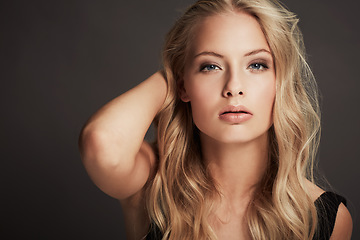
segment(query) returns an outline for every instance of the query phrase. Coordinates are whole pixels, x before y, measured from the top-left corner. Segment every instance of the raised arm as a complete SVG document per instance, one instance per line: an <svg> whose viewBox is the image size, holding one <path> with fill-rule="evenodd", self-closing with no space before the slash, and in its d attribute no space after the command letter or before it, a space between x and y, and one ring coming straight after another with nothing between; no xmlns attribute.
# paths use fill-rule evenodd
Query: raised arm
<svg viewBox="0 0 360 240"><path fill-rule="evenodd" d="M166 83L163 77L160 73L156 73L137 86L109 102L93 115L83 129L80 136L79 144L82 160L89 175L96 185L107 194L118 199L125 199L137 193L145 184L154 165L155 157L153 150L144 140L144 136L155 116L160 109L164 101L166 94Z"/></svg>

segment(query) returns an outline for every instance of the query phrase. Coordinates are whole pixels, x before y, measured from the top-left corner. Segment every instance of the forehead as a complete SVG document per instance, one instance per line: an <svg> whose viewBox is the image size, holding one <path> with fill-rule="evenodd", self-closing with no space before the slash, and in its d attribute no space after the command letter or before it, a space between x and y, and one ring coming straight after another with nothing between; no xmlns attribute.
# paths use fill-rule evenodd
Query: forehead
<svg viewBox="0 0 360 240"><path fill-rule="evenodd" d="M254 17L244 12L229 12L210 16L205 18L196 26L195 33L192 43L191 49L192 54L196 54L202 51L214 51L222 54L233 53L243 54L253 50L262 48L270 51L269 47L260 25Z"/></svg>

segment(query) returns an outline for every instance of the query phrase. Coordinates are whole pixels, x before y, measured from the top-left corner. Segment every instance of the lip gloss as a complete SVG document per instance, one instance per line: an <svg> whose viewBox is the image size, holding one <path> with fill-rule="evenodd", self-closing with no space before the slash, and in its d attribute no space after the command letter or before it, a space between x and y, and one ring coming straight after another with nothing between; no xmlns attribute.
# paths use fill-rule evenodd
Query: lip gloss
<svg viewBox="0 0 360 240"><path fill-rule="evenodd" d="M229 113L224 113L220 115L219 114L219 119L230 123L242 123L252 118L252 115L248 113L242 112L227 112Z"/></svg>

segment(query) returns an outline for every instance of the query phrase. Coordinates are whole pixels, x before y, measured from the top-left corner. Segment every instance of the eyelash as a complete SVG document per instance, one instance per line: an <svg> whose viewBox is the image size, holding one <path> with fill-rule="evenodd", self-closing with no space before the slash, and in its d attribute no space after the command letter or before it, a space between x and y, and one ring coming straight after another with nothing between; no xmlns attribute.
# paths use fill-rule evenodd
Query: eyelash
<svg viewBox="0 0 360 240"><path fill-rule="evenodd" d="M251 64L246 68L249 69L252 71L257 71L262 72L260 71L265 71L269 68L267 64L262 62L255 62ZM205 72L205 73L213 71L222 70L222 68L215 64L205 64L200 66L200 72ZM210 67L213 69L205 69L208 68Z"/></svg>
<svg viewBox="0 0 360 240"><path fill-rule="evenodd" d="M203 64L205 65L201 65L200 70L202 72L209 72L217 70L221 70L221 68L215 64ZM214 69L209 70L208 68L207 70L205 69L209 67L213 67Z"/></svg>
<svg viewBox="0 0 360 240"><path fill-rule="evenodd" d="M251 64L250 64L248 68L249 69L252 71L264 71L270 68L268 66L266 63L256 62ZM256 65L258 65L259 68L258 69L256 68L252 68Z"/></svg>

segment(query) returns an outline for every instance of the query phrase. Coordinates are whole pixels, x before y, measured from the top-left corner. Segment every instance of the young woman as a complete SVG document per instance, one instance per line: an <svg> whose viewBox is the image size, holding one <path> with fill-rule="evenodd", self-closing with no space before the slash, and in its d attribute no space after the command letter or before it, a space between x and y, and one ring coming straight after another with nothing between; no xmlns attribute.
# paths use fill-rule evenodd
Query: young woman
<svg viewBox="0 0 360 240"><path fill-rule="evenodd" d="M124 213L128 239L330 239L351 239L352 221L343 198L333 193L322 190L313 183L313 160L318 145L320 126L316 87L313 76L306 62L301 34L297 26L297 19L278 2L267 0L202 0L192 5L175 24L167 36L163 56L163 69L139 85L106 104L86 124L80 138L80 147L84 164L92 180L106 193L120 200ZM157 126L157 142L152 145L144 141L145 134L153 120Z"/></svg>

